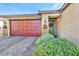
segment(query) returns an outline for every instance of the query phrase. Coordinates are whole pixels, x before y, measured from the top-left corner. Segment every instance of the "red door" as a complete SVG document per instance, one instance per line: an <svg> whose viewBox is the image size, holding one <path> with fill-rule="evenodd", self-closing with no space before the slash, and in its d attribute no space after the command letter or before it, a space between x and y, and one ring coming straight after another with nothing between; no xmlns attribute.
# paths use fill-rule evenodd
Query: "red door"
<svg viewBox="0 0 79 59"><path fill-rule="evenodd" d="M39 20L11 20L10 23L10 35L13 36L40 36L41 34L41 21Z"/></svg>

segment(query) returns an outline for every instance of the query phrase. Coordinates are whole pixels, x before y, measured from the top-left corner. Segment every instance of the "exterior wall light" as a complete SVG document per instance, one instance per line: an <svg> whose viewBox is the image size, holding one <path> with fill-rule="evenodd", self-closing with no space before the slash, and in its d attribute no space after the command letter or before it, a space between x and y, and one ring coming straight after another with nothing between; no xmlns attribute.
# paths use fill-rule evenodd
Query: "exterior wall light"
<svg viewBox="0 0 79 59"><path fill-rule="evenodd" d="M45 19L44 22L43 28L46 29L47 28L46 21Z"/></svg>

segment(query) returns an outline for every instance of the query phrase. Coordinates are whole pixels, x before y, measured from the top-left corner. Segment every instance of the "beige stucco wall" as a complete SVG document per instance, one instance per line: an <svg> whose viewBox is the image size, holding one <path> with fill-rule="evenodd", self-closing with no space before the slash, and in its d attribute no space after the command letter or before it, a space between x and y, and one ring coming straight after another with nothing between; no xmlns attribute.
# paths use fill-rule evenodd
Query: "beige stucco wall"
<svg viewBox="0 0 79 59"><path fill-rule="evenodd" d="M68 38L69 39L75 43L76 43L77 46L79 46L79 4L70 4L61 14L61 16L57 19L57 23L58 35L64 37Z"/></svg>

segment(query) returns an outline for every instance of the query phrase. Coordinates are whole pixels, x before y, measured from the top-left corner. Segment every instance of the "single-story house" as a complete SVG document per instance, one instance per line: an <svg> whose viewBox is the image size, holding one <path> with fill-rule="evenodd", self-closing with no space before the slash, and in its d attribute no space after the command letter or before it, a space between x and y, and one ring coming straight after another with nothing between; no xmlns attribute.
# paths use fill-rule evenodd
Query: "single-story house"
<svg viewBox="0 0 79 59"><path fill-rule="evenodd" d="M55 31L54 29L54 34L58 36L65 37L69 39L75 43L79 46L79 17L78 19L79 13L79 4L71 3L73 4L64 4L63 7L59 10L54 10L42 11L38 11L38 14L29 14L15 15L0 15L0 21L3 21L3 27L1 28L0 35L3 36L39 36L48 32L49 32L50 28L54 27Z"/></svg>

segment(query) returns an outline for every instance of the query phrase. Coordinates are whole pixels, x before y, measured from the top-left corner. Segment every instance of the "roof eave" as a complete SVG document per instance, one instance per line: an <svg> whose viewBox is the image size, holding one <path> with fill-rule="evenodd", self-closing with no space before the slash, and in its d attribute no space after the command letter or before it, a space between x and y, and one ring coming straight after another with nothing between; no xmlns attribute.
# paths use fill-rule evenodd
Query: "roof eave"
<svg viewBox="0 0 79 59"><path fill-rule="evenodd" d="M14 16L12 17L17 16L17 17L20 16L18 17L23 16L38 16L38 14L17 14L15 15L0 15L0 17L10 17Z"/></svg>
<svg viewBox="0 0 79 59"><path fill-rule="evenodd" d="M70 4L68 3L64 3L64 5L58 10L50 10L42 11L38 11L38 14L47 14L56 13L60 13Z"/></svg>
<svg viewBox="0 0 79 59"><path fill-rule="evenodd" d="M45 11L38 11L38 14L49 14L56 13L60 13L60 11L58 10L49 10Z"/></svg>
<svg viewBox="0 0 79 59"><path fill-rule="evenodd" d="M68 5L70 5L70 3L64 3L64 4L59 11L62 12L63 12Z"/></svg>

